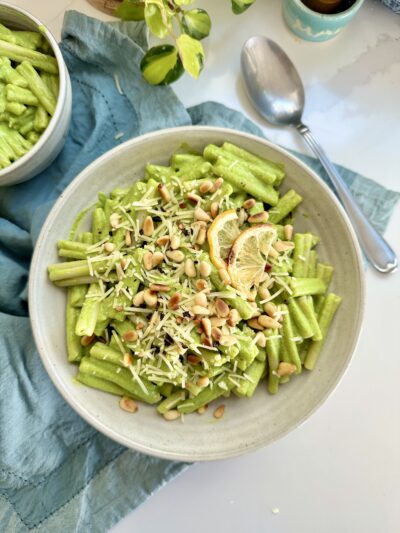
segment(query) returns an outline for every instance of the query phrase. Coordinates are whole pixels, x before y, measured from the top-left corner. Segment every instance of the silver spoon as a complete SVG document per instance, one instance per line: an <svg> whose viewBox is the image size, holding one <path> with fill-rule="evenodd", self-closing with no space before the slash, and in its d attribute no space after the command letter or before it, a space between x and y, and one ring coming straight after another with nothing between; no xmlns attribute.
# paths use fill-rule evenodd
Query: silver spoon
<svg viewBox="0 0 400 533"><path fill-rule="evenodd" d="M297 70L285 52L274 42L262 36L256 36L247 40L243 47L241 57L241 66L249 97L257 111L270 123L281 126L294 126L301 135L318 158L329 176L345 208L355 230L362 248L371 263L379 272L386 273L394 271L397 267L397 258L394 252L385 240L374 228L364 215L352 196L348 187L322 148L312 135L309 129L302 121L302 117L305 101L304 88Z"/></svg>

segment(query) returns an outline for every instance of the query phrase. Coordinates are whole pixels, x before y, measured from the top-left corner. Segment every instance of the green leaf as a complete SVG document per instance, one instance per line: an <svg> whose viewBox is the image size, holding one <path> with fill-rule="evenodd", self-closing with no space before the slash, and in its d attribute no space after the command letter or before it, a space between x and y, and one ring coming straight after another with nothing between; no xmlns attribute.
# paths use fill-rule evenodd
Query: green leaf
<svg viewBox="0 0 400 533"><path fill-rule="evenodd" d="M144 78L149 83L153 85L167 85L177 80L183 74L183 66L177 50L173 45L164 44L150 48L143 58L140 64L140 68Z"/></svg>
<svg viewBox="0 0 400 533"><path fill-rule="evenodd" d="M165 8L161 0L147 0L145 5L144 14L147 26L154 35L159 38L164 38L168 33L168 29L167 25L169 21L170 17Z"/></svg>
<svg viewBox="0 0 400 533"><path fill-rule="evenodd" d="M184 29L187 34L195 39L200 40L208 36L210 32L211 26L211 22L210 18L208 14L205 10L201 9L193 9L184 12L182 19Z"/></svg>
<svg viewBox="0 0 400 533"><path fill-rule="evenodd" d="M232 6L232 10L234 14L240 14L247 10L255 1L256 0L231 0Z"/></svg>
<svg viewBox="0 0 400 533"><path fill-rule="evenodd" d="M123 0L120 6L115 10L114 15L124 20L130 20L137 21L144 20L144 2L139 0Z"/></svg>
<svg viewBox="0 0 400 533"><path fill-rule="evenodd" d="M184 69L192 76L197 79L203 67L204 57L204 52L201 42L195 39L186 34L181 34L176 41L179 53Z"/></svg>

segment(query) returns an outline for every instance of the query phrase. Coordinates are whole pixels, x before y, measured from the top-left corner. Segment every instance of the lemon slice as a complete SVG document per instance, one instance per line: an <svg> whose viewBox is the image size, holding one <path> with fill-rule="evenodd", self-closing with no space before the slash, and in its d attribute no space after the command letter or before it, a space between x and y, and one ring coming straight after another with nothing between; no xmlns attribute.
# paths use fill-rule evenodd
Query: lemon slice
<svg viewBox="0 0 400 533"><path fill-rule="evenodd" d="M238 217L235 210L227 210L216 217L208 229L207 236L210 252L210 257L215 267L219 269L227 267L226 261L230 252L233 243L238 236L240 232L239 230Z"/></svg>
<svg viewBox="0 0 400 533"><path fill-rule="evenodd" d="M269 224L260 224L247 229L241 232L234 242L231 248L228 259L228 270L233 286L245 294L248 295L253 287L257 287L262 281L268 259L268 255L271 247L277 237L276 230Z"/></svg>

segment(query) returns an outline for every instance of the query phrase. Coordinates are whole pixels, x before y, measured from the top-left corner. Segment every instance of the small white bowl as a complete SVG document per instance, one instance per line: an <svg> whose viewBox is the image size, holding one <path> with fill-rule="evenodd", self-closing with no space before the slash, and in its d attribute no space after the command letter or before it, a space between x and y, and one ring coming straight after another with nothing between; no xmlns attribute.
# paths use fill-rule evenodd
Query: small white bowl
<svg viewBox="0 0 400 533"><path fill-rule="evenodd" d="M69 74L60 50L54 37L39 20L24 9L0 1L0 22L13 29L19 29L33 31L40 31L47 40L51 47L58 64L60 84L56 110L47 127L36 144L22 157L4 169L0 170L0 186L13 185L31 179L49 166L59 153L64 145L66 140L71 116L72 104L72 92Z"/></svg>
<svg viewBox="0 0 400 533"><path fill-rule="evenodd" d="M64 191L47 218L36 245L31 267L29 287L29 309L34 336L40 355L50 377L67 402L89 423L107 436L124 445L145 453L176 460L195 461L227 458L248 452L277 440L307 419L326 399L338 383L349 363L357 342L362 321L364 293L362 260L354 232L343 209L331 191L309 167L283 149L255 136L228 129L209 127L183 127L154 132L129 141L108 152L90 165ZM316 368L313 372L305 371L279 390L276 396L269 396L264 383L250 399L229 398L224 400L226 408L224 417L217 421L212 417L213 405L203 417L196 414L186 416L183 422L167 422L157 414L154 406L141 405L136 415L127 414L118 407L118 398L74 383L75 367L67 361L65 338L65 315L66 295L64 290L56 287L48 280L47 266L58 261L56 241L66 237L76 214L94 202L99 191L107 193L116 187L124 187L143 177L145 164L150 161L159 164L167 164L170 156L183 142L200 151L208 143L220 144L226 140L264 157L284 163L287 174L282 190L294 187L305 199L298 210L295 225L298 231L310 231L320 236L321 240L318 251L322 260L331 263L336 269L331 290L344 297Z"/></svg>

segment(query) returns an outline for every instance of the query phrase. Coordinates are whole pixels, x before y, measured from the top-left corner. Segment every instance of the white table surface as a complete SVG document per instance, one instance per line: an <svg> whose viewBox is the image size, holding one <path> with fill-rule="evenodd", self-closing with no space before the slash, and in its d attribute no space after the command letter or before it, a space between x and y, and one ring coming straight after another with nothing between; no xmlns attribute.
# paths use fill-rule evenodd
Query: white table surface
<svg viewBox="0 0 400 533"><path fill-rule="evenodd" d="M400 272L386 277L367 271L367 303L363 331L352 364L335 392L309 421L275 444L246 456L226 461L194 465L123 520L113 529L113 533L181 532L200 533L207 531L222 533L398 533L400 529ZM239 55L242 44L250 35L263 34L277 41L289 54L299 69L307 90L306 121L334 160L378 181L389 188L400 190L400 19L377 0L368 0L351 24L336 40L319 44L303 42L291 34L282 20L279 0L259 0L246 14L236 17L229 13L229 0L204 0L196 3L209 10L214 25L212 35L206 43L206 67L199 82L185 77L174 85L177 94L188 107L206 100L215 100L242 111L262 126L270 140L306 152L306 148L294 132L267 127L250 108L245 98L239 72ZM59 39L64 10L73 9L107 19L84 0L13 0L16 4L29 10L42 20ZM400 207L398 206L385 235L400 257Z"/></svg>

